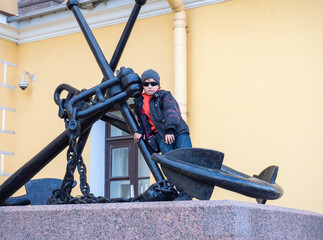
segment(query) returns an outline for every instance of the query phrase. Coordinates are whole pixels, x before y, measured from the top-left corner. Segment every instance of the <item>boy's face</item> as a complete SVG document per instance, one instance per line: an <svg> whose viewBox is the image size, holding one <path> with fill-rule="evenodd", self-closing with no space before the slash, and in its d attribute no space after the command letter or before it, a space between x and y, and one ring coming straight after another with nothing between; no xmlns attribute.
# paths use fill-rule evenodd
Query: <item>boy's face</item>
<svg viewBox="0 0 323 240"><path fill-rule="evenodd" d="M143 88L144 92L148 95L153 95L158 91L159 87L159 85L158 85L156 80L152 78L148 78L150 79L146 79L143 84ZM156 86L151 86L154 85Z"/></svg>

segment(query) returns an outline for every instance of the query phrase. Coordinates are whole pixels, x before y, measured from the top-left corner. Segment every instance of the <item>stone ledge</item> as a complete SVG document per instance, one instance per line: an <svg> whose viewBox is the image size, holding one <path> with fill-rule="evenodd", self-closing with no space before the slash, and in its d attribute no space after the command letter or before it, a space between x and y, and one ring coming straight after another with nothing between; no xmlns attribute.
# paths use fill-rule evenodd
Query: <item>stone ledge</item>
<svg viewBox="0 0 323 240"><path fill-rule="evenodd" d="M225 200L219 201L193 201L171 202L131 203L98 204L84 205L29 206L0 207L0 235L2 239L151 239L237 239L241 240L260 239L311 239L315 240L323 239L323 215L308 211L286 208Z"/></svg>
<svg viewBox="0 0 323 240"><path fill-rule="evenodd" d="M21 0L19 1L18 2L18 10L19 14L25 14L25 13L34 11L40 9L61 4L65 1L63 0Z"/></svg>

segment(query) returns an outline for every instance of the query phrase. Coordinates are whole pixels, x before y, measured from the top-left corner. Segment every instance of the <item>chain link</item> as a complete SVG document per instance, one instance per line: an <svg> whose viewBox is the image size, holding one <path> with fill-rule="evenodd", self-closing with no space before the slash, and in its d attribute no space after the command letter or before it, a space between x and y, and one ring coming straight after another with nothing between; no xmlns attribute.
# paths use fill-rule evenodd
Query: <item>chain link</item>
<svg viewBox="0 0 323 240"><path fill-rule="evenodd" d="M86 174L87 170L86 169L86 165L84 163L82 155L81 157L80 155L79 160L77 166L80 177L80 189L83 195L86 196L90 195L90 188L88 183L87 182L87 178Z"/></svg>

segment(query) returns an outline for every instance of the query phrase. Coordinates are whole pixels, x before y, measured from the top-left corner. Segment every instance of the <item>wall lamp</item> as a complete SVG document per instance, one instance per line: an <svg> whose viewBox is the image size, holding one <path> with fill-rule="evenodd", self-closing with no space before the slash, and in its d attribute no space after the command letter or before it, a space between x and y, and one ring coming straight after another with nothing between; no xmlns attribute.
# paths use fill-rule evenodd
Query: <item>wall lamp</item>
<svg viewBox="0 0 323 240"><path fill-rule="evenodd" d="M29 84L25 78L26 74L30 79L30 83L31 82L35 81L35 77L34 73L33 75L28 72L29 71L24 71L22 76L22 80L18 83L18 86L23 90L25 90L29 85Z"/></svg>

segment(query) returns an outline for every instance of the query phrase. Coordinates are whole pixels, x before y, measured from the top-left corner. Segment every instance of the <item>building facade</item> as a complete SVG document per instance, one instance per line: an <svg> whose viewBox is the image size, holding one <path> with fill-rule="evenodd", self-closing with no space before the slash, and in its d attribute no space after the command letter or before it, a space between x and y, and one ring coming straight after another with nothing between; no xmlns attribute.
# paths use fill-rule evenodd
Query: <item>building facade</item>
<svg viewBox="0 0 323 240"><path fill-rule="evenodd" d="M321 170L323 166L321 146L323 139L323 66L323 15L323 3L318 0L277 0L273 1L257 0L202 1L184 0L186 19L186 60L185 83L178 84L176 69L174 31L174 14L166 0L148 0L144 6L118 66L130 67L139 74L150 67L160 72L162 88L172 91L175 96L180 96L182 109L190 128L193 146L217 150L225 153L224 164L249 175L258 174L269 165L280 166L277 181L284 189L283 197L267 204L310 210L323 213L321 201L323 195ZM65 82L79 89L88 89L100 83L102 74L71 12L67 11L64 3L49 1L52 5L17 14L17 1L2 1L1 2L0 43L0 97L1 123L0 142L1 164L1 183L64 130L64 122L57 117L58 108L53 99L53 93L58 85ZM123 178L107 180L108 157L115 150L118 157L127 147L125 142L132 138L110 128L99 121L93 128L90 139L84 151L84 158L89 170L89 181L94 194L105 195L111 180L129 181ZM108 0L99 4L95 1L82 1L88 3L83 11L108 61L110 60L134 3L132 0ZM65 150L34 177L37 178L54 177L63 178L66 167ZM211 199L229 199L254 202L255 200L216 187ZM144 174L139 176L140 155L134 152L137 160L135 181L142 180L142 185L137 185L137 192L147 184L146 167L142 167ZM24 77L30 84L23 92L17 85ZM27 72L36 78L32 82ZM16 194L23 194L23 189Z"/></svg>

